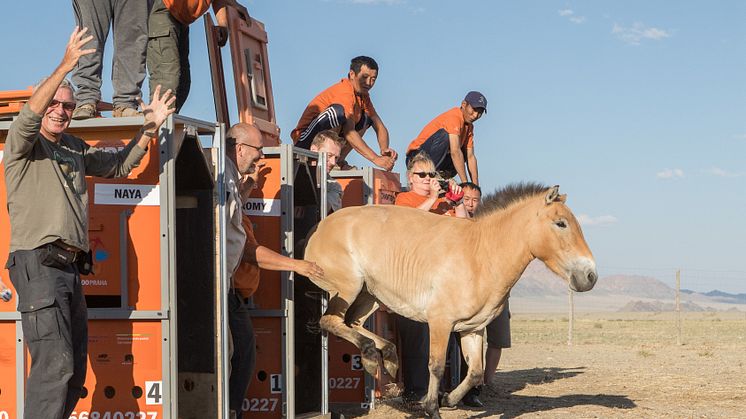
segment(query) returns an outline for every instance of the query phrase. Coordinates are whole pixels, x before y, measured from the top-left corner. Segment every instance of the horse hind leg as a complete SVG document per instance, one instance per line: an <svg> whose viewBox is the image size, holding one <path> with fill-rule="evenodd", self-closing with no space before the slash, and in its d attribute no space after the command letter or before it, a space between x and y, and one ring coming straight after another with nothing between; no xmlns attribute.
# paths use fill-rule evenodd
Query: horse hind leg
<svg viewBox="0 0 746 419"><path fill-rule="evenodd" d="M379 308L379 303L365 288L358 296L348 310L345 316L345 323L359 332L360 334L373 340L377 349L380 350L383 358L383 367L388 374L392 377L396 377L399 363L398 359L396 346L391 342L365 328L364 324L367 318Z"/></svg>
<svg viewBox="0 0 746 419"><path fill-rule="evenodd" d="M360 349L362 358L362 363L364 368L370 375L375 376L379 365L379 356L375 341L369 337L365 336L355 327L351 327L344 322L345 315L350 306L349 300L341 297L338 293L330 298L326 312L321 317L319 323L320 327L324 330L350 342Z"/></svg>

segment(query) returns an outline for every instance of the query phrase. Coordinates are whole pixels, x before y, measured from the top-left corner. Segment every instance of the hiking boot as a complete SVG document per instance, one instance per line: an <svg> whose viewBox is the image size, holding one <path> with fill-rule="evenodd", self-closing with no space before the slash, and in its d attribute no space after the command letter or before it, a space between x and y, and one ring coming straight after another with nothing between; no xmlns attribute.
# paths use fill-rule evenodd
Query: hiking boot
<svg viewBox="0 0 746 419"><path fill-rule="evenodd" d="M131 117L142 116L143 113L134 108L121 106L116 106L118 107L114 107L112 114L113 117Z"/></svg>
<svg viewBox="0 0 746 419"><path fill-rule="evenodd" d="M91 103L85 103L87 104L78 105L73 112L72 117L73 120L83 120L93 118L97 116L96 105Z"/></svg>

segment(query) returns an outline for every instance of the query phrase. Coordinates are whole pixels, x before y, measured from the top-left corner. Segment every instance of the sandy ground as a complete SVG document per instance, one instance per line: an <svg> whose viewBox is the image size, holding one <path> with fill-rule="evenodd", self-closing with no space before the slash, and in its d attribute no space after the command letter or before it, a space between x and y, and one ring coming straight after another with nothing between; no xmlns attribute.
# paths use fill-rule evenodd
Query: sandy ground
<svg viewBox="0 0 746 419"><path fill-rule="evenodd" d="M486 407L479 409L460 408L453 410L440 410L444 418L490 417L501 418L740 418L746 417L746 316L742 313L689 313L682 321L681 345L676 345L677 331L675 319L671 313L606 313L576 315L572 346L567 346L568 324L567 315L513 315L513 348L505 350L495 381L484 390L481 398ZM423 412L404 406L399 399L382 400L371 414L353 414L346 417L389 418L408 418L423 417Z"/></svg>

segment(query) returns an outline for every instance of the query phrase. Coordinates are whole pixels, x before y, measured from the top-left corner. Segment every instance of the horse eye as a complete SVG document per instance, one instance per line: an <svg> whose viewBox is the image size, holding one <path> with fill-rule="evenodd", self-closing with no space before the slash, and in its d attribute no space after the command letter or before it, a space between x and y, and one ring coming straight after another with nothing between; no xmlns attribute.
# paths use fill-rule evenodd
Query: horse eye
<svg viewBox="0 0 746 419"><path fill-rule="evenodd" d="M557 220L559 221L555 221L555 225L560 228L566 228L567 226L566 222L563 220Z"/></svg>

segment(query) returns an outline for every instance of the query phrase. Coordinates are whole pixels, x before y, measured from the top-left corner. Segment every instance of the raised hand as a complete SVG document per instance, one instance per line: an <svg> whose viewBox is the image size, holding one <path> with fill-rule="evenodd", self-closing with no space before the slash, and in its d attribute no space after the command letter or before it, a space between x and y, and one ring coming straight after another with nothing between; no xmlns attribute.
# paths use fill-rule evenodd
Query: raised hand
<svg viewBox="0 0 746 419"><path fill-rule="evenodd" d="M161 85L158 85L154 90L152 99L150 104L146 105L142 100L137 98L143 113L145 121L143 128L148 131L158 130L168 116L175 112L175 108L171 105L175 102L176 98L169 88L161 97L160 93Z"/></svg>
<svg viewBox="0 0 746 419"><path fill-rule="evenodd" d="M437 197L440 193L442 190L440 183L437 178L430 178L429 187L430 185L430 196L434 196Z"/></svg>
<svg viewBox="0 0 746 419"><path fill-rule="evenodd" d="M81 56L93 53L97 49L83 49L83 46L93 39L93 36L85 36L89 28L84 28L81 30L76 26L69 39L63 59L59 67L66 73L68 73L74 69L78 62Z"/></svg>

